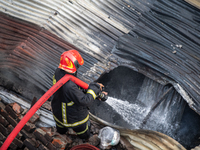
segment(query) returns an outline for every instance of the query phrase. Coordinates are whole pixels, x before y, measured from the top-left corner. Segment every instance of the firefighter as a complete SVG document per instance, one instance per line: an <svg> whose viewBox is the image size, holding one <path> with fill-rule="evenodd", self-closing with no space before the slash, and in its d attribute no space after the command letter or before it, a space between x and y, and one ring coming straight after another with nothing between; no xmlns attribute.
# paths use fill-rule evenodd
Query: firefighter
<svg viewBox="0 0 200 150"><path fill-rule="evenodd" d="M87 91L85 91L76 85L73 81L69 80L69 81L65 83L62 87L55 92L52 98L52 102L51 102L53 114L54 119L56 123L57 132L61 134L65 134L67 132L68 128L72 128L81 139L88 139L90 135L89 122L89 115L88 108L92 103L98 96L100 93L104 93L104 95L107 95L107 92L102 91L103 85L99 83L95 83L95 82L89 84L89 87ZM77 70L84 62L83 58L81 56L78 51L74 50L70 50L63 53L62 54L60 59L60 63L54 74L53 79L53 84L54 84L59 80L66 74L74 75L76 78L77 74Z"/></svg>

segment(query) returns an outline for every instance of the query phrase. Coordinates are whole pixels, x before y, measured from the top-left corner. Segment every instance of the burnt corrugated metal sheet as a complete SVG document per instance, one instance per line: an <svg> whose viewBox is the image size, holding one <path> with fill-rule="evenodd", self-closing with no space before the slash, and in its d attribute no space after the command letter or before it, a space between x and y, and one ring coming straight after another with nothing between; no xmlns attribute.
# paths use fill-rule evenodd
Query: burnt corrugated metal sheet
<svg viewBox="0 0 200 150"><path fill-rule="evenodd" d="M109 1L101 0L54 0L50 1L46 0L41 1L35 0L0 0L0 9L1 13L0 28L0 48L1 57L0 62L1 80L1 84L31 99L35 96L40 97L44 91L51 87L52 77L54 71L58 64L60 54L64 51L73 48L79 49L85 61L84 65L80 70L79 76L85 81L88 82L95 80L106 71L121 65L126 66L141 73L158 82L164 84L172 84L181 95L196 112L200 115L200 103L199 99L200 93L199 74L200 62L199 58L200 40L200 10L182 0L113 0ZM3 14L7 14L13 17L9 17Z"/></svg>
<svg viewBox="0 0 200 150"><path fill-rule="evenodd" d="M165 79L163 80L167 82L165 84L169 83L173 84L176 89L194 110L200 114L199 100L200 92L200 81L199 83L200 75L200 50L200 41L199 37L200 33L199 22L200 11L190 6L186 2L180 1L157 1L151 8L151 12L145 13L140 18L140 20L130 33L123 36L119 38L116 49L112 51L120 57L130 61L130 64L134 62L139 64L138 68L144 72L149 72L149 67L151 71L150 77L154 76L154 80Z"/></svg>
<svg viewBox="0 0 200 150"><path fill-rule="evenodd" d="M108 70L117 66L116 64L106 60L109 56L115 42L119 37L125 33L128 33L137 21L140 14L131 10L127 4L118 2L113 3L107 2L103 3L99 1L90 2L90 1L68 1L28 1L24 0L16 1L7 1L1 0L0 4L2 12L29 22L39 25L39 27L32 25L30 26L39 30L35 30L33 35L35 40L40 41L40 48L36 48L39 46L35 44L35 48L40 49L47 49L43 52L49 51L43 59L47 60L49 55L54 61L48 64L48 59L46 62L41 59L43 57L38 57L39 50L32 50L34 58L28 63L24 63L24 64L18 72L14 71L15 73L24 75L28 81L31 80L32 82L38 78L38 81L33 83L39 83L38 87L45 91L52 86L50 76L53 76L53 71L58 64L59 55L68 48L64 44L64 49L60 49L57 43L49 41L47 36L45 37L48 42L50 42L54 50L50 49L40 40L40 36L37 36L38 32L44 28L57 35L72 45L77 47L80 51L85 52L83 56L85 60L84 66L80 68L79 73L84 81L89 82L97 79L106 70ZM37 65L27 65L32 61L42 61L43 64L48 66L48 72L44 73L43 69ZM13 25L6 20L4 24L8 23L8 26L18 26L12 22ZM34 79L29 78L32 72L38 72L34 75ZM24 38L24 39L29 38L30 34L28 32ZM12 35L12 27L7 29ZM104 11L105 4L108 12ZM21 28L17 28L19 32L21 32ZM24 35L27 31L23 31ZM8 42L13 39L8 39ZM15 45L14 47L10 49L15 49ZM49 53L53 53L50 56ZM113 13L113 15L109 14ZM18 40L20 40L20 36Z"/></svg>
<svg viewBox="0 0 200 150"><path fill-rule="evenodd" d="M11 84L11 89L15 89L20 94L24 93L24 94L32 96L32 99L36 94L38 97L36 90L38 89L32 89L33 85L42 91L46 91L52 84L51 79L54 71L59 62L60 53L66 50L76 48L70 44L47 31L42 29L42 28L29 23L22 21L14 19L3 14L0 14L0 41L1 39L0 48L1 57L0 61L1 81L1 85ZM27 88L30 93L27 93ZM9 83L3 83L7 81Z"/></svg>
<svg viewBox="0 0 200 150"><path fill-rule="evenodd" d="M61 0L57 1L50 1L46 0L42 1L30 0L32 1L22 0L19 1L15 0L10 1L0 0L1 8L2 12L3 12L16 17L36 24L46 29L62 38L76 46L76 47L80 47L89 53L94 55L92 56L97 58L99 54L105 57L110 53L107 52L112 50L113 45L119 36L123 35L124 33L128 33L137 21L139 14L138 14L130 9L129 10L127 5L116 1L111 2L105 1L104 2L98 1L81 1L83 0L77 1L74 0L70 1Z"/></svg>
<svg viewBox="0 0 200 150"><path fill-rule="evenodd" d="M1 85L4 85L16 91L21 94L25 94L31 100L35 95L38 98L40 98L44 91L48 90L52 85L52 76L54 72L58 65L61 53L67 50L71 49L75 49L79 50L85 61L84 66L80 68L79 74L85 73L93 67L97 63L102 61L95 58L96 57L91 57L81 50L80 50L74 46L40 27L5 15L0 13L0 28L1 26L0 34L0 38L1 42L0 46L1 60L0 58L1 74ZM101 66L100 65L98 69L92 71L97 75L101 75L101 70L105 70ZM91 78L83 78L87 81L94 80L91 76ZM36 94L39 92L37 90L41 91L40 95ZM103 63L105 60L101 58ZM25 90L29 90L28 94ZM33 86L35 89L33 90Z"/></svg>
<svg viewBox="0 0 200 150"><path fill-rule="evenodd" d="M125 65L163 84L171 83L195 111L200 114L199 99L200 94L199 75L199 42L199 27L200 25L199 10L186 2L181 0L130 0L111 1L85 0L54 1L20 0L9 0L11 1L1 0L0 3L2 12L36 24L46 29L62 38L85 53L84 57L86 61L87 69L82 69L80 74L86 80L91 81L96 79L105 71L120 65ZM50 78L46 79L42 75L41 84L49 84L45 88L50 86ZM12 45L8 45L6 49L13 49ZM24 74L25 70L19 70ZM57 56L52 58L58 58L58 53ZM111 66L109 64L114 61ZM63 48L59 53L64 50ZM47 81L44 83L42 81Z"/></svg>
<svg viewBox="0 0 200 150"><path fill-rule="evenodd" d="M138 18L138 14L133 11L133 13L129 10L127 5L122 3L116 2L114 4L106 1L102 3L101 1L73 1L75 0L69 1L62 0L60 1L37 1L33 0L29 1L25 0L16 1L16 0L9 1L1 0L1 9L3 12L16 17L36 24L46 29L64 39L85 52L95 58L101 62L104 58L108 57L113 46L118 37L124 34L129 32L136 22ZM87 70L86 73L84 69L85 78L90 81L98 78L99 74L106 70L101 68L105 68L105 63L96 65L102 67L94 67L97 62L91 61L93 65L92 71ZM103 11L105 5L106 5L108 12ZM98 74L94 74L94 70L97 70ZM113 15L109 14L113 13Z"/></svg>

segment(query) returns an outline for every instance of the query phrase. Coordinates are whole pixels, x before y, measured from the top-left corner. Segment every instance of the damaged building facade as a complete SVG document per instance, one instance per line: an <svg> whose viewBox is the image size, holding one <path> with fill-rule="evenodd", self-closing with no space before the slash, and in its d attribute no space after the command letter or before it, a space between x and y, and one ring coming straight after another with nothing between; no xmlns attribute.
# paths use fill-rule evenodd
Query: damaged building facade
<svg viewBox="0 0 200 150"><path fill-rule="evenodd" d="M146 111L138 124L131 125L121 116L116 113L107 118L100 116L101 113L92 108L91 111L97 118L101 118L103 123L113 122L121 131L120 125L130 129L144 129L158 131L173 137L168 131L164 131L162 124L158 124L160 128L153 128L151 123L160 110L165 110L165 106L169 108L163 115L167 114L170 124L182 119L186 105L196 114L200 116L199 96L200 98L200 86L199 82L200 74L200 50L200 13L198 1L162 0L125 0L99 1L95 0L91 1L87 0L51 1L1 0L0 3L0 24L1 28L0 35L0 79L0 85L5 88L14 92L25 99L29 104L35 96L38 100L52 85L52 76L58 65L61 52L71 49L77 49L81 54L86 63L79 69L78 77L82 80L87 83L94 81L102 81L113 98L124 99L130 103L134 103L145 108L148 106L148 111ZM140 126L151 110L152 112L151 116L145 121L145 125ZM100 109L108 108L106 103L102 106L96 104L96 108ZM177 136L177 141L184 145L186 139L179 140ZM160 104L159 99L163 105L157 109L153 107ZM2 100L5 95L2 90L1 94ZM51 120L47 125L55 125ZM164 94L172 87L168 94ZM139 85L132 89L134 84ZM172 118L173 114L178 117ZM118 83L119 89L116 88ZM119 78L115 78L118 74Z"/></svg>

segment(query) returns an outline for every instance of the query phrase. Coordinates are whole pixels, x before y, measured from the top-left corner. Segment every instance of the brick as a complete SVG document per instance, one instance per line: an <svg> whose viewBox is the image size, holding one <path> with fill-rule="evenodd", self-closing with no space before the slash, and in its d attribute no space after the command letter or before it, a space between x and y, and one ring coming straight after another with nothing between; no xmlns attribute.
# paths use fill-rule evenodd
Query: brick
<svg viewBox="0 0 200 150"><path fill-rule="evenodd" d="M9 125L8 125L7 129L9 133L10 134L14 128L11 124Z"/></svg>
<svg viewBox="0 0 200 150"><path fill-rule="evenodd" d="M9 115L7 116L6 117L7 121L14 127L19 123Z"/></svg>
<svg viewBox="0 0 200 150"><path fill-rule="evenodd" d="M50 136L47 132L44 137L45 137L47 141L51 142L53 140L52 136Z"/></svg>
<svg viewBox="0 0 200 150"><path fill-rule="evenodd" d="M24 109L22 113L20 114L25 115L28 111L28 109Z"/></svg>
<svg viewBox="0 0 200 150"><path fill-rule="evenodd" d="M12 142L9 147L10 149L15 150L17 149L17 145Z"/></svg>
<svg viewBox="0 0 200 150"><path fill-rule="evenodd" d="M77 139L74 139L73 143L71 144L72 146L79 145L83 144L83 140L79 138L75 138Z"/></svg>
<svg viewBox="0 0 200 150"><path fill-rule="evenodd" d="M31 133L36 129L36 126L34 124L27 122L23 128L24 129L28 132Z"/></svg>
<svg viewBox="0 0 200 150"><path fill-rule="evenodd" d="M51 111L52 110L51 106L51 102L50 101L46 101L42 106L44 108Z"/></svg>
<svg viewBox="0 0 200 150"><path fill-rule="evenodd" d="M37 138L31 138L31 140L35 143L35 147L40 147L38 146L42 143L39 141L35 139Z"/></svg>
<svg viewBox="0 0 200 150"><path fill-rule="evenodd" d="M49 136L53 136L55 134L56 130L56 128L48 127L40 127L40 129L41 129L45 132L49 134Z"/></svg>
<svg viewBox="0 0 200 150"><path fill-rule="evenodd" d="M21 137L24 136L20 133L22 132L19 132L16 137L16 138L21 139Z"/></svg>
<svg viewBox="0 0 200 150"><path fill-rule="evenodd" d="M0 117L0 123L4 126L6 127L6 125L7 127L9 123L8 122L1 114Z"/></svg>
<svg viewBox="0 0 200 150"><path fill-rule="evenodd" d="M52 143L48 143L47 146L48 149L51 150L57 150L57 149Z"/></svg>
<svg viewBox="0 0 200 150"><path fill-rule="evenodd" d="M0 131L0 141L5 141L6 139L6 138Z"/></svg>
<svg viewBox="0 0 200 150"><path fill-rule="evenodd" d="M35 124L39 119L39 117L36 113L30 118L29 122L33 124Z"/></svg>
<svg viewBox="0 0 200 150"><path fill-rule="evenodd" d="M15 112L13 110L9 105L6 105L5 109L10 116L15 119L17 118L17 116Z"/></svg>
<svg viewBox="0 0 200 150"><path fill-rule="evenodd" d="M60 139L54 138L52 142L53 145L57 148L61 148L62 146L62 141Z"/></svg>
<svg viewBox="0 0 200 150"><path fill-rule="evenodd" d="M72 139L67 136L66 135L66 140L68 144L71 144L73 142Z"/></svg>
<svg viewBox="0 0 200 150"><path fill-rule="evenodd" d="M18 121L19 123L24 116L20 114L19 114L17 118L16 119L17 123Z"/></svg>
<svg viewBox="0 0 200 150"><path fill-rule="evenodd" d="M43 145L41 141L37 140L36 139L37 147L38 147L42 144Z"/></svg>
<svg viewBox="0 0 200 150"><path fill-rule="evenodd" d="M61 149L65 149L66 145L68 144L66 140L62 138L55 137L52 142L53 145L57 148Z"/></svg>
<svg viewBox="0 0 200 150"><path fill-rule="evenodd" d="M12 109L13 109L15 113L19 114L23 112L23 109L19 104L15 103L12 105Z"/></svg>
<svg viewBox="0 0 200 150"><path fill-rule="evenodd" d="M41 144L38 148L38 150L47 150L49 149L45 146Z"/></svg>
<svg viewBox="0 0 200 150"><path fill-rule="evenodd" d="M0 114L5 118L9 115L5 110L5 109L0 108Z"/></svg>
<svg viewBox="0 0 200 150"><path fill-rule="evenodd" d="M46 133L45 131L40 128L37 128L36 131L37 131L44 136Z"/></svg>
<svg viewBox="0 0 200 150"><path fill-rule="evenodd" d="M89 143L91 145L96 146L100 143L100 139L99 139L97 134L94 135L89 138L88 144Z"/></svg>
<svg viewBox="0 0 200 150"><path fill-rule="evenodd" d="M44 136L45 134L44 135L45 132L44 131L40 129L41 130L37 129L34 131L34 134L36 138L37 139L41 141L45 146L49 143L48 142Z"/></svg>
<svg viewBox="0 0 200 150"><path fill-rule="evenodd" d="M26 132L23 128L20 132L26 140L28 138L33 138L35 136L31 133Z"/></svg>
<svg viewBox="0 0 200 150"><path fill-rule="evenodd" d="M29 150L37 150L37 148L35 146L34 142L30 139L25 139L23 143Z"/></svg>
<svg viewBox="0 0 200 150"><path fill-rule="evenodd" d="M5 109L5 107L4 103L0 102L0 108Z"/></svg>
<svg viewBox="0 0 200 150"><path fill-rule="evenodd" d="M71 138L70 138L65 134L57 134L53 137L55 137L62 140L64 142L62 143L67 143L71 144L72 142Z"/></svg>
<svg viewBox="0 0 200 150"><path fill-rule="evenodd" d="M19 147L20 148L24 147L23 146L23 142L16 138L13 140L13 143Z"/></svg>
<svg viewBox="0 0 200 150"><path fill-rule="evenodd" d="M7 129L8 128L5 128L1 123L0 126L0 130L3 135L7 137L9 133Z"/></svg>

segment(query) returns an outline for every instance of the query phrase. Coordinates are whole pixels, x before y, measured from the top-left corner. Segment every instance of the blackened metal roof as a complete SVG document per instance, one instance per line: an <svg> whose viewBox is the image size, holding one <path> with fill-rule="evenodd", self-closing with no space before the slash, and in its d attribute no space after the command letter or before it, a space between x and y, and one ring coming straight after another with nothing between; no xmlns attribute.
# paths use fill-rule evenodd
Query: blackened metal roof
<svg viewBox="0 0 200 150"><path fill-rule="evenodd" d="M43 90L47 90L51 85L51 76L58 63L59 55L68 48L76 48L80 50L85 60L85 67L80 68L80 75L85 81L89 82L96 79L104 72L120 65L125 65L163 84L171 83L182 96L195 111L200 114L199 99L200 94L199 73L200 59L199 61L200 26L199 9L182 0L114 0L110 1L84 0L55 1L17 0L8 1L0 0L1 12L35 24L25 26L20 24L29 24L16 21L6 22L1 21L1 43L3 43L1 49L1 67L12 68L14 72L33 82L39 82L38 86ZM190 0L189 3L199 6L195 1ZM17 61L22 59L26 56L27 60ZM55 35L63 39L58 40ZM14 28L18 28L17 32ZM47 70L43 71L44 67Z"/></svg>
<svg viewBox="0 0 200 150"><path fill-rule="evenodd" d="M147 76L153 77L154 80L161 81L162 78L166 83L163 84L172 83L176 89L188 103L196 112L200 113L199 103L200 89L200 84L199 80L200 76L200 41L199 37L200 33L199 22L200 11L184 2L180 1L158 1L151 7L151 11L143 13L137 25L133 29L133 30L119 39L115 50L113 50L113 53L126 60L130 60L129 63L136 67L141 72Z"/></svg>

